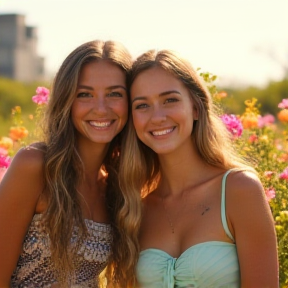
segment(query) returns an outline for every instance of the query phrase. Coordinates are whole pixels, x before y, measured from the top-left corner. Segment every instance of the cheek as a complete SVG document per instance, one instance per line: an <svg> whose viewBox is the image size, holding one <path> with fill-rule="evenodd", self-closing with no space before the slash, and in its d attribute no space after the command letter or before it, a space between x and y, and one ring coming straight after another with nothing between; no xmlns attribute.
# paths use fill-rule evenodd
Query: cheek
<svg viewBox="0 0 288 288"><path fill-rule="evenodd" d="M119 103L116 103L113 107L114 114L115 112L121 120L126 123L128 119L128 105L127 101L123 101Z"/></svg>
<svg viewBox="0 0 288 288"><path fill-rule="evenodd" d="M73 103L72 108L71 106L71 111L70 113L73 124L75 125L76 118L79 117L79 112L80 110L77 104Z"/></svg>
<svg viewBox="0 0 288 288"><path fill-rule="evenodd" d="M136 132L140 129L142 125L141 124L141 119L140 115L137 114L139 113L132 112L133 125L134 125ZM142 119L143 121L143 118Z"/></svg>

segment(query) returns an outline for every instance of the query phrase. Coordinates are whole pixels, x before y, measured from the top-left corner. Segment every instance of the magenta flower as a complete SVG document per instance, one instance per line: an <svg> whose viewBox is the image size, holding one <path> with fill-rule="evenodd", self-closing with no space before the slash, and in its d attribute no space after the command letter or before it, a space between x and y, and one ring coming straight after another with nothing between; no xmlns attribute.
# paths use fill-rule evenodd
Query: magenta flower
<svg viewBox="0 0 288 288"><path fill-rule="evenodd" d="M48 103L49 93L49 89L48 89L44 87L37 87L36 91L36 95L32 97L32 101L39 105L46 104Z"/></svg>
<svg viewBox="0 0 288 288"><path fill-rule="evenodd" d="M243 127L241 122L238 118L238 117L232 114L228 115L229 114L225 114L220 117L223 122L228 130L229 131L230 131L234 138L236 138L241 136L243 131Z"/></svg>
<svg viewBox="0 0 288 288"><path fill-rule="evenodd" d="M288 107L288 99L282 99L282 102L278 104L278 108L287 109Z"/></svg>
<svg viewBox="0 0 288 288"><path fill-rule="evenodd" d="M258 127L260 128L264 128L262 127L268 126L274 123L275 121L275 117L273 115L269 114L266 115L262 117L261 115L258 119Z"/></svg>
<svg viewBox="0 0 288 288"><path fill-rule="evenodd" d="M279 178L284 180L288 180L288 167L284 169L282 173L279 174Z"/></svg>
<svg viewBox="0 0 288 288"><path fill-rule="evenodd" d="M265 190L266 198L268 202L272 200L274 198L275 198L276 193L274 188L272 187L269 188Z"/></svg>
<svg viewBox="0 0 288 288"><path fill-rule="evenodd" d="M0 155L0 168L8 168L10 164L11 160L9 156Z"/></svg>

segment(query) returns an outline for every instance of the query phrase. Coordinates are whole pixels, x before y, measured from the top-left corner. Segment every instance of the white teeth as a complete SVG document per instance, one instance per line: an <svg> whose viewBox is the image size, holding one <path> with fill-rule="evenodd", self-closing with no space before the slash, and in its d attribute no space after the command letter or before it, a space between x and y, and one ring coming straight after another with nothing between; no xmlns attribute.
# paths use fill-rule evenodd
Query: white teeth
<svg viewBox="0 0 288 288"><path fill-rule="evenodd" d="M169 128L171 129L167 129L159 131L153 131L151 132L153 136L158 136L165 135L173 131L175 129L173 128Z"/></svg>
<svg viewBox="0 0 288 288"><path fill-rule="evenodd" d="M89 123L93 126L96 127L101 127L99 128L107 127L111 125L111 121L107 122L90 121Z"/></svg>

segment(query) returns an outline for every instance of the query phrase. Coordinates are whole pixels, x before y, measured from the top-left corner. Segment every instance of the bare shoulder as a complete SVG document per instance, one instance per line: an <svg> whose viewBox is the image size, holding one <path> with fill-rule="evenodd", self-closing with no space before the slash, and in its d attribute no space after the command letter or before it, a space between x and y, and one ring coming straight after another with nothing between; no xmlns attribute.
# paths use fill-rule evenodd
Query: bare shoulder
<svg viewBox="0 0 288 288"><path fill-rule="evenodd" d="M44 155L44 151L40 149L38 149L38 143L36 143L29 146L20 149L13 158L11 165L11 169L23 170L29 172L33 170L37 171L38 170L42 170L43 164Z"/></svg>
<svg viewBox="0 0 288 288"><path fill-rule="evenodd" d="M278 276L277 243L273 216L262 185L257 175L251 172L243 171L229 173L227 178L226 193L226 217L228 221L229 229L234 237L237 248L237 252L239 260L241 275L241 283L243 287L277 287Z"/></svg>
<svg viewBox="0 0 288 288"><path fill-rule="evenodd" d="M259 179L257 175L252 172L245 171L241 171L237 172L233 172L227 177L226 194L226 212L228 220L233 224L235 230L237 225L242 225L247 228L256 222L259 228L266 223L265 226L268 222L272 223L272 215L264 190L263 186Z"/></svg>
<svg viewBox="0 0 288 288"><path fill-rule="evenodd" d="M257 199L261 198L261 200L264 196L264 191L262 183L261 183L259 178L255 173L248 171L236 171L231 173L230 173L228 177L227 178L226 191L227 197L234 198L236 199L234 200L242 200L240 199L246 200L250 199L251 201L253 198Z"/></svg>
<svg viewBox="0 0 288 288"><path fill-rule="evenodd" d="M39 195L43 190L44 171L43 167L44 159L44 152L40 150L32 148L32 146L27 146L19 150L13 158L11 163L5 175L1 182L1 193L9 193L10 196L13 192L18 197L24 195L28 195L34 198L39 196Z"/></svg>

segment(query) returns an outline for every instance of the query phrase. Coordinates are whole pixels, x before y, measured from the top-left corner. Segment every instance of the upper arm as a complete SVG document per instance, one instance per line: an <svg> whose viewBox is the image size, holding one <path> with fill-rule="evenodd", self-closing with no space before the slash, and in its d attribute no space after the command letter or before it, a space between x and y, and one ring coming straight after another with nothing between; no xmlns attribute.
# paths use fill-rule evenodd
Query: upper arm
<svg viewBox="0 0 288 288"><path fill-rule="evenodd" d="M39 196L43 189L43 152L35 150L21 149L15 156L5 175L0 184L0 271L0 286L6 285L8 286L12 274L14 270L21 251L23 241L27 230L34 214Z"/></svg>
<svg viewBox="0 0 288 288"><path fill-rule="evenodd" d="M237 251L239 259L241 278L241 287L250 288L262 288L269 287L273 288L278 287L278 268L277 245L276 236L273 217L262 186L258 178L254 174L246 172L240 172L231 174L227 179L226 200L226 208L228 220L231 224L234 232Z"/></svg>

